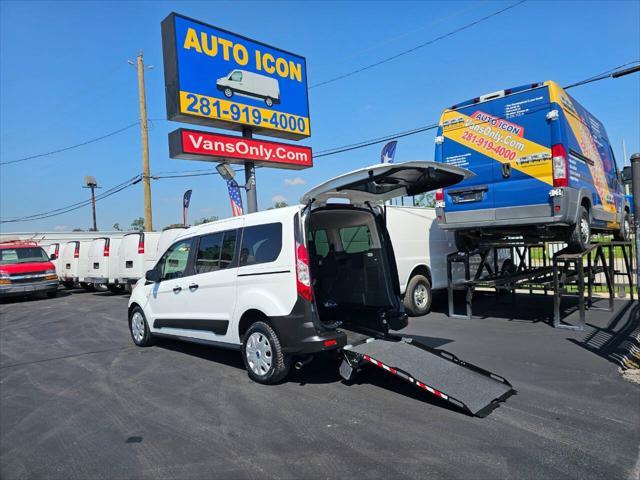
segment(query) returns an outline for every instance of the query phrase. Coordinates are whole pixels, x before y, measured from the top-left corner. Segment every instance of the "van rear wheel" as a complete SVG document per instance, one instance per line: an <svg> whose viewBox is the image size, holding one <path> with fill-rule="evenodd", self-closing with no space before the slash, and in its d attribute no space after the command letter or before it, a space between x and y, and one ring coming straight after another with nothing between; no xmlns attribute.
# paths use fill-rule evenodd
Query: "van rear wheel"
<svg viewBox="0 0 640 480"><path fill-rule="evenodd" d="M268 96L265 100L265 104L269 107L272 107L274 102L272 101L274 100L269 97Z"/></svg>
<svg viewBox="0 0 640 480"><path fill-rule="evenodd" d="M615 240L626 242L630 241L630 236L631 226L630 222L629 213L625 211L619 230L614 232L614 236Z"/></svg>
<svg viewBox="0 0 640 480"><path fill-rule="evenodd" d="M422 275L415 275L409 280L403 301L406 312L410 315L415 317L427 314L430 310L432 299L432 288L428 278Z"/></svg>
<svg viewBox="0 0 640 480"><path fill-rule="evenodd" d="M576 223L572 228L567 242L570 250L574 252L582 252L586 250L590 244L591 238L591 230L590 217L588 212L584 206L580 206L578 212L578 218Z"/></svg>
<svg viewBox="0 0 640 480"><path fill-rule="evenodd" d="M279 382L285 378L289 372L291 364L291 360L290 356L284 354L278 336L271 326L265 322L259 321L250 326L245 335L245 339L242 345L242 357L249 377L255 382L263 384L274 384Z"/></svg>
<svg viewBox="0 0 640 480"><path fill-rule="evenodd" d="M473 238L467 235L460 232L455 232L454 237L455 246L457 251L461 252L466 253L470 252L476 249L477 243Z"/></svg>

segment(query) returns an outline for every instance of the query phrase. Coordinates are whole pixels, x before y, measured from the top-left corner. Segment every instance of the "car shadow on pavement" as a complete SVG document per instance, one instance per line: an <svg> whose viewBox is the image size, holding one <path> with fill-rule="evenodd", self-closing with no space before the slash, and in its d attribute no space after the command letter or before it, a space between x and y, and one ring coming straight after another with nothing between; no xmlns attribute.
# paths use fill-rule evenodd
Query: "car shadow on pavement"
<svg viewBox="0 0 640 480"><path fill-rule="evenodd" d="M180 353L189 355L213 362L222 364L244 370L242 359L238 350L201 345L196 343L166 338L158 338L156 345L157 347Z"/></svg>
<svg viewBox="0 0 640 480"><path fill-rule="evenodd" d="M640 304L634 301L628 301L624 307L617 312L605 327L600 327L591 323L587 323L587 334L580 340L569 338L568 341L588 350L605 359L619 366L628 367L640 364L640 321Z"/></svg>

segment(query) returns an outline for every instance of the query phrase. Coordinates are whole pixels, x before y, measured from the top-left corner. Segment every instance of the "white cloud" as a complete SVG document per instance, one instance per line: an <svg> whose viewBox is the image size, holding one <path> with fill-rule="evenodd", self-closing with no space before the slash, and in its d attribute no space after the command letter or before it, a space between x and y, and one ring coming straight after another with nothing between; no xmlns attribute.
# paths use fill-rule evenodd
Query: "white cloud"
<svg viewBox="0 0 640 480"><path fill-rule="evenodd" d="M285 196L277 194L279 195L274 195L271 199L274 204L277 203L286 202L287 200Z"/></svg>
<svg viewBox="0 0 640 480"><path fill-rule="evenodd" d="M306 181L299 177L295 177L293 178L286 178L284 181L285 185L290 186L294 186L305 185Z"/></svg>

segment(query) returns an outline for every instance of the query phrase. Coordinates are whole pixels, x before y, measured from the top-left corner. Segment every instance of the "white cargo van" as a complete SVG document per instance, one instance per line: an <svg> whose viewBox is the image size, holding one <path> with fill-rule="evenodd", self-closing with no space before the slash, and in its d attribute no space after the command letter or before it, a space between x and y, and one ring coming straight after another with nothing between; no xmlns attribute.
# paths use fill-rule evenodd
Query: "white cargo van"
<svg viewBox="0 0 640 480"><path fill-rule="evenodd" d="M60 275L58 268L58 260L60 253L60 243L52 243L45 248L49 257L50 261L56 268L56 274Z"/></svg>
<svg viewBox="0 0 640 480"><path fill-rule="evenodd" d="M120 243L118 251L118 283L129 284L134 283L144 276L145 272L154 265L157 255L157 249L160 236L160 232L137 232L124 235Z"/></svg>
<svg viewBox="0 0 640 480"><path fill-rule="evenodd" d="M85 281L88 271L89 250L92 242L91 240L74 240L64 244L61 255L58 261L59 276L62 283L66 288L72 288L79 283L84 289L91 289L91 284Z"/></svg>
<svg viewBox="0 0 640 480"><path fill-rule="evenodd" d="M223 91L225 97L230 98L235 94L263 99L266 105L270 107L280 103L280 93L278 79L244 70L235 69L226 76L220 78L215 82L218 89Z"/></svg>
<svg viewBox="0 0 640 480"><path fill-rule="evenodd" d="M105 285L110 291L117 292L121 291L122 287L118 281L118 271L119 265L118 258L119 246L121 242L120 238L100 237L93 240L89 248L88 271L86 281L98 285Z"/></svg>
<svg viewBox="0 0 640 480"><path fill-rule="evenodd" d="M399 276L400 290L404 298L403 302L407 313L412 316L418 316L426 314L430 309L432 301L432 290L447 288L447 254L456 252L453 234L440 229L436 220L435 208L386 206L386 225L392 241Z"/></svg>
<svg viewBox="0 0 640 480"><path fill-rule="evenodd" d="M399 330L407 325L392 246L384 219L384 201L398 196L415 195L456 183L472 175L469 171L450 165L417 161L395 164L379 164L342 175L315 188L302 197L302 205L264 211L192 227L181 233L153 267L134 287L129 304L129 325L133 342L139 346L151 345L155 336L164 336L240 350L250 378L261 383L275 383L285 377L295 356L303 363L313 354L345 347L349 335L365 332L387 333L389 329ZM331 203L331 199L340 199L343 203Z"/></svg>

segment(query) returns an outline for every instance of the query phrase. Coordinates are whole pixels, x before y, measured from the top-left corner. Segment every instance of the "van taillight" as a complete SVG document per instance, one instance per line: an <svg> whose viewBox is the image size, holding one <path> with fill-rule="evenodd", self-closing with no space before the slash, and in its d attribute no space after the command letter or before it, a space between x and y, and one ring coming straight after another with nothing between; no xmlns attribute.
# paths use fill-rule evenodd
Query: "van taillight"
<svg viewBox="0 0 640 480"><path fill-rule="evenodd" d="M56 245L55 249L54 254L56 257L57 259L59 256L59 244L56 244Z"/></svg>
<svg viewBox="0 0 640 480"><path fill-rule="evenodd" d="M444 201L444 191L442 188L435 190L435 201Z"/></svg>
<svg viewBox="0 0 640 480"><path fill-rule="evenodd" d="M105 257L109 257L110 249L110 243L109 239L106 239L103 251L103 256Z"/></svg>
<svg viewBox="0 0 640 480"><path fill-rule="evenodd" d="M567 155L563 144L557 144L552 146L553 184L554 187L568 187Z"/></svg>
<svg viewBox="0 0 640 480"><path fill-rule="evenodd" d="M138 254L143 254L145 253L144 242L144 235L141 234L139 237L138 250Z"/></svg>
<svg viewBox="0 0 640 480"><path fill-rule="evenodd" d="M312 293L309 263L309 257L307 249L303 244L296 242L296 285L298 294L308 301L312 301L313 294Z"/></svg>
<svg viewBox="0 0 640 480"><path fill-rule="evenodd" d="M74 250L74 258L79 258L79 253L80 247L79 242L76 242Z"/></svg>

